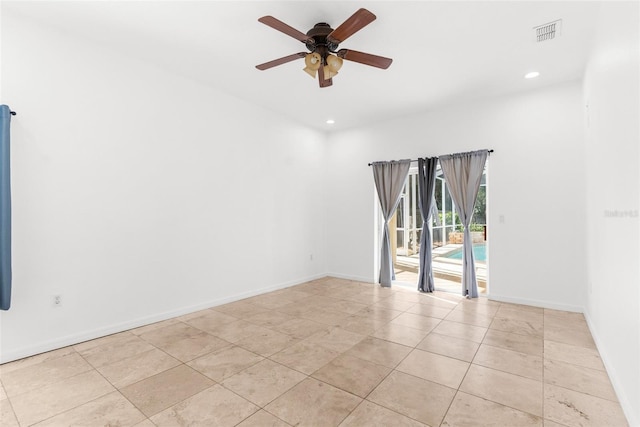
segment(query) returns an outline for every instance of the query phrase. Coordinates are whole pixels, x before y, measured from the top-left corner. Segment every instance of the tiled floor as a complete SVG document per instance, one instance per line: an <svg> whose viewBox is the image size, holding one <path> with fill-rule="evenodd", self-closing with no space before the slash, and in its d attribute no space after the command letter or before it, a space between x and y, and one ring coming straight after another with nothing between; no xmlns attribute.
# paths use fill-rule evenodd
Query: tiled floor
<svg viewBox="0 0 640 427"><path fill-rule="evenodd" d="M584 320L580 314L500 303L483 299L467 300L450 293L421 294L400 288L386 289L376 285L326 278L50 352L0 366L0 418L2 427L19 426L286 426L290 425L345 426L626 426L626 422Z"/></svg>

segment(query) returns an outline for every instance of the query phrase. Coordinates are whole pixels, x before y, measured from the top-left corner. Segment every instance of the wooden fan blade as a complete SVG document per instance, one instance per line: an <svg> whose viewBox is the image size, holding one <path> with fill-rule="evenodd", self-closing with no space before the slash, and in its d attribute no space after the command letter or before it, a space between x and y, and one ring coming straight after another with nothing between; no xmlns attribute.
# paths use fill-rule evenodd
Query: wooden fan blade
<svg viewBox="0 0 640 427"><path fill-rule="evenodd" d="M296 39L305 43L309 42L313 42L314 40L305 34L277 19L272 16L265 16L258 19L258 21Z"/></svg>
<svg viewBox="0 0 640 427"><path fill-rule="evenodd" d="M368 10L362 8L357 11L343 23L330 33L327 37L328 41L338 44L344 41L349 37L375 20L376 16Z"/></svg>
<svg viewBox="0 0 640 427"><path fill-rule="evenodd" d="M324 76L324 65L321 65L319 69L318 70L318 75L320 89L321 88L327 87L332 85L332 79L325 79Z"/></svg>
<svg viewBox="0 0 640 427"><path fill-rule="evenodd" d="M372 66L383 69L387 69L391 64L393 60L390 58L383 57L375 55L352 50L342 49L337 52L337 56L346 60L361 63L367 65Z"/></svg>
<svg viewBox="0 0 640 427"><path fill-rule="evenodd" d="M304 58L307 54L303 52L290 55L277 59L258 65L255 67L260 70L264 70L295 60L300 58Z"/></svg>

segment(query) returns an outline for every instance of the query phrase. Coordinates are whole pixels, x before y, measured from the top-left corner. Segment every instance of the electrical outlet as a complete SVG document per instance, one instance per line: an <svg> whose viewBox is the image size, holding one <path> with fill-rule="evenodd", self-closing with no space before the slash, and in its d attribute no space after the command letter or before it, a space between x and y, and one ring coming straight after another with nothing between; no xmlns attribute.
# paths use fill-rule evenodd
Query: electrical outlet
<svg viewBox="0 0 640 427"><path fill-rule="evenodd" d="M56 307L60 307L62 304L62 300L61 295L54 295L53 298L53 306Z"/></svg>

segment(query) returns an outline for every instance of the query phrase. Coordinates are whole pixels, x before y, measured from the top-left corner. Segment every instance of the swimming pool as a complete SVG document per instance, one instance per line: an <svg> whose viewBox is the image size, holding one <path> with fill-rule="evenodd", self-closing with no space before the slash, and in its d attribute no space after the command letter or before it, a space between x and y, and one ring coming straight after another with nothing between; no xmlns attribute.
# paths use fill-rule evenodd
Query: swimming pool
<svg viewBox="0 0 640 427"><path fill-rule="evenodd" d="M482 262L486 262L486 243L481 243L479 244L474 244L473 246L474 260ZM463 255L462 248L459 249L444 256L447 258L458 259L462 259Z"/></svg>

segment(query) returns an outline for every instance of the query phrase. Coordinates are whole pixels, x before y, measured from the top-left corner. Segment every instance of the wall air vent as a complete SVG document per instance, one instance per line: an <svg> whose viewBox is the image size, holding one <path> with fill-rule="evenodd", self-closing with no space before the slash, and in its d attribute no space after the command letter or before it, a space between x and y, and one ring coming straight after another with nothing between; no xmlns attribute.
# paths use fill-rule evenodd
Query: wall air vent
<svg viewBox="0 0 640 427"><path fill-rule="evenodd" d="M557 20L552 22L541 25L534 28L534 37L536 42L542 42L551 40L561 35L562 20Z"/></svg>

